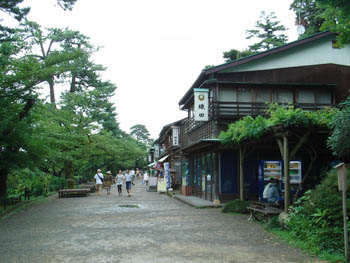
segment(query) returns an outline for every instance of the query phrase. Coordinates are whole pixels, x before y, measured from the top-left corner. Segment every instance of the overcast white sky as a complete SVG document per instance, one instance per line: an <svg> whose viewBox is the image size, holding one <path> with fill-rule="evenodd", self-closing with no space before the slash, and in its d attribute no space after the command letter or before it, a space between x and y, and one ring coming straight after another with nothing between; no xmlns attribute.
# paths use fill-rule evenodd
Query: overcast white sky
<svg viewBox="0 0 350 263"><path fill-rule="evenodd" d="M104 75L104 80L110 80L117 85L116 95L111 100L116 105L119 125L124 131L129 132L129 128L136 124L144 124L149 131L152 138L157 138L163 126L186 117L185 112L179 110L178 102L194 82L205 65L217 65L223 63L222 53L233 48L242 50L252 43L245 39L247 29L253 29L261 11L268 13L274 11L282 24L289 28L288 34L290 42L297 39L294 13L288 9L292 0L245 0L241 1L225 0L93 0L78 0L72 12L64 11L55 4L57 0L25 0L24 4L32 7L28 18L33 20L45 27L68 27L73 30L77 30L90 37L93 44L103 47L94 58L96 62L108 68Z"/></svg>

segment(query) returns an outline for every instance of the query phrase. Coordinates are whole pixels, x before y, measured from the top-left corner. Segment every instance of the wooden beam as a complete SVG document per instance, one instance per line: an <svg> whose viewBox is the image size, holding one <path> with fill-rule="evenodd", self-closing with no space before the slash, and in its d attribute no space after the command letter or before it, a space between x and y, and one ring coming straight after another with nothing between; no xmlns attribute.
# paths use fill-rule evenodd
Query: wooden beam
<svg viewBox="0 0 350 263"><path fill-rule="evenodd" d="M219 192L219 174L220 176L219 167L219 151L215 151L214 153L215 155L214 174L215 172L215 196L214 201L213 201L215 205L220 205Z"/></svg>
<svg viewBox="0 0 350 263"><path fill-rule="evenodd" d="M280 152L283 159L284 154L283 149L283 144L281 140L282 139L276 138L277 143L279 147Z"/></svg>
<svg viewBox="0 0 350 263"><path fill-rule="evenodd" d="M244 161L245 155L244 157L246 150L246 146L239 145L239 177L240 195L240 200L244 201L244 168L243 163L244 165Z"/></svg>
<svg viewBox="0 0 350 263"><path fill-rule="evenodd" d="M290 161L289 154L288 143L288 139L287 135L284 135L283 138L283 152L284 170L284 176L285 180L284 189L285 191L284 196L285 212L288 212L288 209L290 205L290 183L289 164L289 159Z"/></svg>
<svg viewBox="0 0 350 263"><path fill-rule="evenodd" d="M296 153L306 141L311 133L311 129L309 129L299 140L297 144L295 146L290 154L289 159L290 157L290 161L293 158Z"/></svg>

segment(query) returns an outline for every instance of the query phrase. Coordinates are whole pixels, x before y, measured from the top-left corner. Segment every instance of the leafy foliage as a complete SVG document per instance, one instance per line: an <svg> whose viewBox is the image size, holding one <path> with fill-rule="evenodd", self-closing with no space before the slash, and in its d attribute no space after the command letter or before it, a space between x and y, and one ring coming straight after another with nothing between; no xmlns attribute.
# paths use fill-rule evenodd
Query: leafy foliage
<svg viewBox="0 0 350 263"><path fill-rule="evenodd" d="M290 8L296 12L296 16L298 17L300 11L301 22L306 28L305 34L301 36L307 36L319 32L323 30L331 30L332 32L339 33L338 38L339 42L339 46L350 44L350 23L349 19L350 11L350 5L348 0L294 0Z"/></svg>
<svg viewBox="0 0 350 263"><path fill-rule="evenodd" d="M346 163L350 163L350 118L349 120L350 112L350 101L346 101L342 106L341 110L336 113L332 122L331 121L332 133L328 140L328 145L331 149L334 155L341 159L343 159Z"/></svg>
<svg viewBox="0 0 350 263"><path fill-rule="evenodd" d="M310 190L290 208L290 218L287 223L290 233L295 237L306 241L310 249L317 253L323 251L327 251L333 253L341 253L344 247L343 233L342 206L342 195L337 186L337 175L335 171L328 174L328 175L321 184L317 186L315 190Z"/></svg>
<svg viewBox="0 0 350 263"><path fill-rule="evenodd" d="M229 124L227 131L220 133L219 137L225 145L231 143L238 144L244 141L255 140L259 139L270 131L271 127L280 126L285 128L292 127L328 127L330 124L335 111L335 109L326 109L314 112L308 111L298 108L296 109L291 106L285 107L274 104L270 104L269 108L266 112L271 116L268 118L258 116L254 118L250 116L247 116L233 123Z"/></svg>
<svg viewBox="0 0 350 263"><path fill-rule="evenodd" d="M249 206L250 202L244 200L244 201L237 199L228 202L224 204L222 211L224 213L233 213L231 212L240 213L247 213L249 212L246 207Z"/></svg>
<svg viewBox="0 0 350 263"><path fill-rule="evenodd" d="M247 49L242 51L237 50L235 49L231 49L231 50L223 52L223 57L225 60L225 62L227 62L238 59L246 57L254 54L255 53Z"/></svg>
<svg viewBox="0 0 350 263"><path fill-rule="evenodd" d="M0 27L0 199L8 194L13 195L22 193L25 187L30 188L34 195L45 195L49 192L67 186L67 181L73 184L91 180L97 168L114 172L120 169L135 167L135 163L143 165L147 153L145 144L120 130L114 105L110 100L116 89L116 85L101 78L100 72L105 70L104 66L93 63L91 55L98 50L90 42L90 38L77 31L56 28L42 29L40 25L31 21L26 21L15 28L8 30ZM25 17L27 9L18 9L17 5L23 1L0 1L0 10L9 12L19 20ZM40 99L40 90L43 86L50 91L50 104ZM77 0L56 0L63 9L71 9ZM65 89L57 102L54 92L57 87Z"/></svg>
<svg viewBox="0 0 350 263"><path fill-rule="evenodd" d="M314 0L294 0L290 6L290 9L294 11L296 15L296 24L300 24L304 26L305 30L304 34L303 34L299 37L302 38L321 32L321 27L323 23L325 20L321 15L323 11L317 4L318 3ZM300 17L300 22L299 20Z"/></svg>

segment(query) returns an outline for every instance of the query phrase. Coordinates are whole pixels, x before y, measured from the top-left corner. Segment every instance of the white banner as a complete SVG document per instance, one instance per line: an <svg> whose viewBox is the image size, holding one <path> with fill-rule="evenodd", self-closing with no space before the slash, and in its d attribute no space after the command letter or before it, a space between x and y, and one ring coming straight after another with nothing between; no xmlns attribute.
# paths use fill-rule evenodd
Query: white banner
<svg viewBox="0 0 350 263"><path fill-rule="evenodd" d="M173 126L172 128L172 132L173 146L179 146L179 127Z"/></svg>
<svg viewBox="0 0 350 263"><path fill-rule="evenodd" d="M171 184L170 171L169 163L165 162L167 163L162 164L164 165L164 177L166 184L166 188L170 188Z"/></svg>
<svg viewBox="0 0 350 263"><path fill-rule="evenodd" d="M208 121L209 117L208 119L208 89L194 89L194 120L197 121Z"/></svg>

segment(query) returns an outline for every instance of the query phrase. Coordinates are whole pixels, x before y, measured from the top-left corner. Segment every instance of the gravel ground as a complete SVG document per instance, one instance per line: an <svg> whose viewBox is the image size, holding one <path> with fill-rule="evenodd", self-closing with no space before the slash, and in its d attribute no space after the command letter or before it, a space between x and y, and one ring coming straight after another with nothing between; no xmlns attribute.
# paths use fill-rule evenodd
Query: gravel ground
<svg viewBox="0 0 350 263"><path fill-rule="evenodd" d="M137 262L176 262L180 263L195 262L318 262L313 258L308 256L299 250L289 246L271 234L264 231L259 223L247 221L248 215L228 215L215 208L203 209L196 209L166 195L146 191L144 186L137 182L131 197L124 196L118 197L116 186L112 185L112 194L108 196L104 190L102 197L92 193L88 197L74 198L59 198L55 195L50 197L44 202L32 204L14 215L0 221L0 263L25 262L43 263L48 262L102 262L126 262L130 263Z"/></svg>

